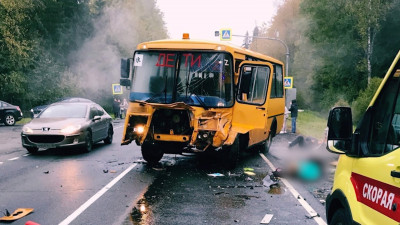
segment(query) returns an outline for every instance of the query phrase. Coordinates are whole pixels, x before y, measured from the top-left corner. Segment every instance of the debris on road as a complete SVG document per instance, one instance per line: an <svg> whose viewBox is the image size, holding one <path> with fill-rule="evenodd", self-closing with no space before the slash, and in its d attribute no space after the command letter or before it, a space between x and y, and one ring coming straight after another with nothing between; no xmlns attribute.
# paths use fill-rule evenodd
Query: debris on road
<svg viewBox="0 0 400 225"><path fill-rule="evenodd" d="M273 214L266 214L260 223L261 224L269 224L273 216Z"/></svg>
<svg viewBox="0 0 400 225"><path fill-rule="evenodd" d="M215 177L220 177L224 176L224 174L218 173L215 173L211 174L207 174L208 176Z"/></svg>
<svg viewBox="0 0 400 225"><path fill-rule="evenodd" d="M304 216L308 219L312 219L316 217L320 217L320 215L318 213L314 215L306 215Z"/></svg>
<svg viewBox="0 0 400 225"><path fill-rule="evenodd" d="M251 176L255 176L256 174L253 172L249 171L245 171L244 174Z"/></svg>
<svg viewBox="0 0 400 225"><path fill-rule="evenodd" d="M1 217L0 220L1 221L14 221L19 219L31 213L35 209L31 208L17 208L11 215L6 209L6 216Z"/></svg>
<svg viewBox="0 0 400 225"><path fill-rule="evenodd" d="M28 221L24 224L27 225L40 225L40 224L32 221Z"/></svg>
<svg viewBox="0 0 400 225"><path fill-rule="evenodd" d="M45 171L42 173L46 174L49 174L49 171Z"/></svg>
<svg viewBox="0 0 400 225"><path fill-rule="evenodd" d="M109 172L106 168L104 171L103 169L103 173L108 173Z"/></svg>

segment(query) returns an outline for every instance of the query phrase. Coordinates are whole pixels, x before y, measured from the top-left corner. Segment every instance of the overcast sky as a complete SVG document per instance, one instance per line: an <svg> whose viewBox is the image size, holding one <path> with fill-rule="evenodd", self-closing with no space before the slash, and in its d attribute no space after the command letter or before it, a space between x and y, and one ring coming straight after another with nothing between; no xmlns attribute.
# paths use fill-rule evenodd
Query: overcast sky
<svg viewBox="0 0 400 225"><path fill-rule="evenodd" d="M264 23L269 23L276 12L277 8L282 0L196 0L157 0L158 7L164 15L164 19L168 32L170 38L176 39L181 39L183 33L189 33L191 39L219 40L219 37L214 37L214 32L221 29L227 28L231 29L234 35L245 35L247 30L251 36L255 25L260 26ZM237 37L233 37L231 42L240 46L243 42L243 38Z"/></svg>

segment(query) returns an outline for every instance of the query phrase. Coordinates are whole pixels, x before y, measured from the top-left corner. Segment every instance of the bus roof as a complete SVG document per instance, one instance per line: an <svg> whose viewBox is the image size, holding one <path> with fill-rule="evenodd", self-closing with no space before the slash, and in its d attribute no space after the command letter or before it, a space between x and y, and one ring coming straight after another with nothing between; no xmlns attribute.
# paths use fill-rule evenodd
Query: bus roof
<svg viewBox="0 0 400 225"><path fill-rule="evenodd" d="M267 61L276 63L283 64L282 62L272 57L267 56L250 50L227 43L222 42L208 41L204 40L200 40L182 39L183 40L175 39L167 39L161 40L139 43L137 47L138 50L199 50L214 50L227 51L232 53L255 58L259 60Z"/></svg>

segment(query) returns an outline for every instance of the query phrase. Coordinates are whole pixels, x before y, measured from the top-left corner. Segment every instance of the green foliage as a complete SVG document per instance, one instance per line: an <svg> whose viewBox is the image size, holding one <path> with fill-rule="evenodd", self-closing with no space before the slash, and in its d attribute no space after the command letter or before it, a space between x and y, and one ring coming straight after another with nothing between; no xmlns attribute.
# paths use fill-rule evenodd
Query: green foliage
<svg viewBox="0 0 400 225"><path fill-rule="evenodd" d="M353 121L356 125L360 119L365 112L375 93L382 81L382 78L380 78L374 77L376 78L372 78L370 84L365 90L361 90L359 95L352 105L353 113Z"/></svg>
<svg viewBox="0 0 400 225"><path fill-rule="evenodd" d="M299 133L305 136L309 136L322 140L325 138L325 130L327 126L327 114L322 115L316 112L306 110L302 112L299 112L296 126L298 130ZM287 121L287 125L291 125L291 121ZM289 130L288 127L287 130Z"/></svg>
<svg viewBox="0 0 400 225"><path fill-rule="evenodd" d="M36 105L46 104L63 97L78 96L89 98L98 102L107 108L107 104L112 104L111 84L119 82L119 58L131 56L137 44L141 41L166 38L166 31L161 13L155 6L155 0L119 0L113 1L97 0L0 0L0 99L21 106L22 110L27 110Z"/></svg>

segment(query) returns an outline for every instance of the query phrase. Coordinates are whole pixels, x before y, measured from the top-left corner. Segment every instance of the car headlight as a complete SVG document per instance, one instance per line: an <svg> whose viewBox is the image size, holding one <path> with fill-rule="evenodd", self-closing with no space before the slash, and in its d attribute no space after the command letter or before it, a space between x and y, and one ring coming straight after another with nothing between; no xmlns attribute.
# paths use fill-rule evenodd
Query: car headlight
<svg viewBox="0 0 400 225"><path fill-rule="evenodd" d="M81 127L81 125L70 125L60 130L61 133L66 134L72 134L78 132Z"/></svg>
<svg viewBox="0 0 400 225"><path fill-rule="evenodd" d="M33 130L27 126L24 126L22 130L24 134L25 133L33 133Z"/></svg>

